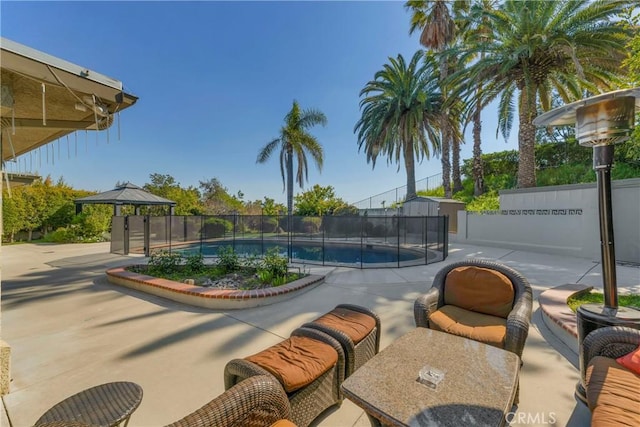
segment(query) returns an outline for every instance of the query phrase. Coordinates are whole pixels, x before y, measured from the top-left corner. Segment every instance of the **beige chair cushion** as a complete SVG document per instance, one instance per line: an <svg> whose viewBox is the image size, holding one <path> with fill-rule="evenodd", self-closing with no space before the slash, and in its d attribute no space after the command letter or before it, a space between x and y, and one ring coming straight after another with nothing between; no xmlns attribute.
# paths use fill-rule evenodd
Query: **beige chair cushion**
<svg viewBox="0 0 640 427"><path fill-rule="evenodd" d="M505 275L495 270L472 266L462 266L454 269L446 275L444 290L444 299L445 305L452 305L476 312L499 317L506 318L512 309L515 295L513 285Z"/></svg>
<svg viewBox="0 0 640 427"><path fill-rule="evenodd" d="M492 316L467 310L456 306L449 305L445 305L433 313L429 317L429 327L432 329L464 337L500 348L504 348L506 333L506 321L503 317Z"/></svg>
<svg viewBox="0 0 640 427"><path fill-rule="evenodd" d="M271 373L280 382L287 393L293 392L311 383L334 366L338 360L338 353L331 345L307 337L293 336L284 341L246 358L248 360L262 367Z"/></svg>
<svg viewBox="0 0 640 427"><path fill-rule="evenodd" d="M366 314L340 307L338 307L330 312L320 317L313 322L338 330L344 333L356 344L363 340L376 326L375 319Z"/></svg>
<svg viewBox="0 0 640 427"><path fill-rule="evenodd" d="M592 426L640 426L640 376L623 367L612 358L596 356L589 362L585 377L588 405L592 412Z"/></svg>

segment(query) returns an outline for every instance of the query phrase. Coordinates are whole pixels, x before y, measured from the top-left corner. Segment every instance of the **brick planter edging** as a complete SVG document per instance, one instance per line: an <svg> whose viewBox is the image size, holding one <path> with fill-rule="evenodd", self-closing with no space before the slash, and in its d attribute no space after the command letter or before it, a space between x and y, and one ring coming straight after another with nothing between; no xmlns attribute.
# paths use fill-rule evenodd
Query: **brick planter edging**
<svg viewBox="0 0 640 427"><path fill-rule="evenodd" d="M576 314L569 308L567 301L570 297L590 292L594 287L580 284L566 284L553 288L549 289L541 293L538 299L543 316L542 317L544 322L555 335L577 354L578 350L577 339L578 338Z"/></svg>
<svg viewBox="0 0 640 427"><path fill-rule="evenodd" d="M127 287L151 294L183 303L206 308L217 309L229 309L248 308L271 304L292 298L322 283L325 277L318 275L310 275L292 282L277 287L253 290L243 290L215 289L172 281L129 271L124 267L118 267L106 271L107 278L110 283Z"/></svg>

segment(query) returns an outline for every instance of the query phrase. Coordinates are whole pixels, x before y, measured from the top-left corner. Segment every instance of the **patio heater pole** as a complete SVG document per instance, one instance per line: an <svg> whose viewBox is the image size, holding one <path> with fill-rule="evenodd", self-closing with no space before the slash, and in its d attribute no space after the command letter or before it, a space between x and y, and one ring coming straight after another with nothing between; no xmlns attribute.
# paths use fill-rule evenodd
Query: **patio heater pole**
<svg viewBox="0 0 640 427"><path fill-rule="evenodd" d="M614 159L614 145L625 141L629 138L634 127L636 109L640 110L640 87L607 93L572 103L541 115L534 120L534 124L540 126L576 125L576 136L580 145L593 148L593 167L597 176L597 192L599 216L600 245L604 298L604 304L582 304L576 312L581 378L585 377L586 363L582 347L582 343L587 335L594 330L607 326L626 326L640 330L640 310L629 307L619 307L618 303L611 184L611 169ZM585 387L581 380L576 387L576 397L586 402Z"/></svg>
<svg viewBox="0 0 640 427"><path fill-rule="evenodd" d="M611 311L613 315L618 308L617 282L615 263L615 252L612 205L611 176L611 168L613 163L614 145L606 145L593 147L593 162L597 177L597 186L600 232L601 257L605 311Z"/></svg>

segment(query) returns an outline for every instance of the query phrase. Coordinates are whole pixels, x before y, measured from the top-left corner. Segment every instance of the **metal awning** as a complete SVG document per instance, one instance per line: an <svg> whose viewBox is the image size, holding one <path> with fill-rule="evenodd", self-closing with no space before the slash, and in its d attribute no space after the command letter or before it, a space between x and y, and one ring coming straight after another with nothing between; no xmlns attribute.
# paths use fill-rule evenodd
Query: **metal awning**
<svg viewBox="0 0 640 427"><path fill-rule="evenodd" d="M137 101L137 97L124 92L122 82L7 39L0 38L1 97L0 101L1 134L0 154L3 162L25 153L78 130L103 130L111 126L117 113L131 106Z"/></svg>

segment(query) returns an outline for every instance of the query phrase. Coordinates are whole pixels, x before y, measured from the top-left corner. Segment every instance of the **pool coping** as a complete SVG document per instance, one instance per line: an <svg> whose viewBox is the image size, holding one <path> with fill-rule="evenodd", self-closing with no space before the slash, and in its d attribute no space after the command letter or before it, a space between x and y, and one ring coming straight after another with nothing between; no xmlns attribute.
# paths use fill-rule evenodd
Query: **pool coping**
<svg viewBox="0 0 640 427"><path fill-rule="evenodd" d="M123 286L143 292L182 303L209 309L235 309L250 308L272 304L290 299L315 287L324 282L325 276L319 275L309 275L295 281L276 287L263 289L249 290L215 289L182 283L125 270L134 265L129 265L110 269L106 271L107 279L112 284Z"/></svg>

